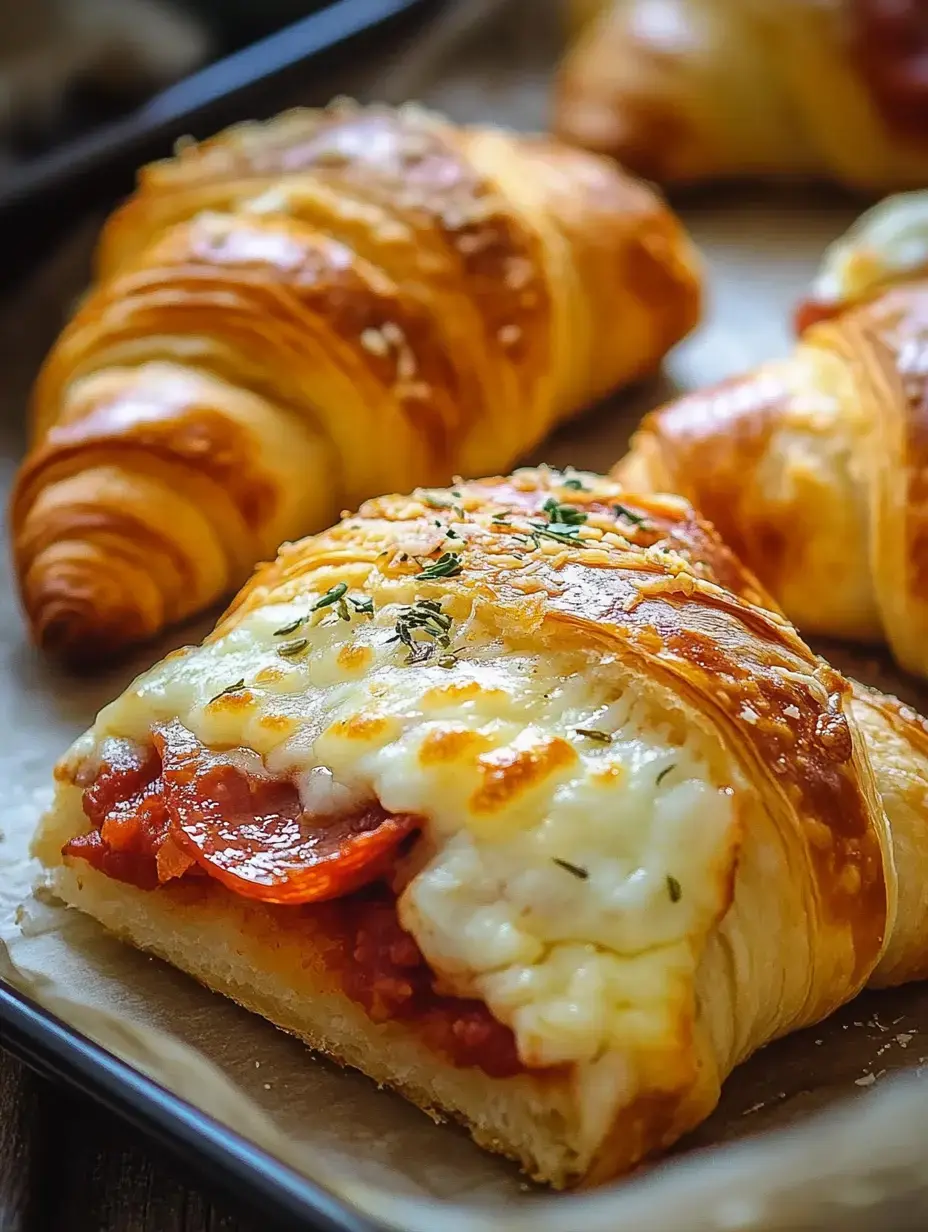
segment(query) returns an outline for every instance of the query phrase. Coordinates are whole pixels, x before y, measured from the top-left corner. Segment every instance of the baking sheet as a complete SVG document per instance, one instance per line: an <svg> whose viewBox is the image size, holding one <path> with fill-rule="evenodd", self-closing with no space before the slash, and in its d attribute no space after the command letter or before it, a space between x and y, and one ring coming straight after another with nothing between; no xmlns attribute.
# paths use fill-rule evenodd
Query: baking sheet
<svg viewBox="0 0 928 1232"><path fill-rule="evenodd" d="M715 1115L667 1162L636 1180L587 1196L558 1197L531 1190L510 1166L481 1152L454 1128L437 1127L401 1100L307 1055L305 1048L164 965L117 944L91 921L29 896L32 874L25 848L37 815L50 796L50 768L55 758L132 675L174 645L198 639L211 622L206 618L102 679L74 680L42 661L28 646L7 573L0 580L0 940L0 973L106 1047L364 1211L411 1232L493 1227L538 1232L665 1232L669 1229L832 1229L925 1227L928 1217L928 1083L910 1080L928 1061L928 985L862 997L828 1022L765 1049L734 1074ZM534 459L604 470L619 456L641 413L673 392L722 377L789 346L790 309L812 275L825 244L845 229L862 205L809 191L784 190L689 202L680 209L707 259L710 300L705 324L671 356L661 377L587 414L545 445ZM477 0L452 7L448 23L401 61L351 88L366 97L420 97L462 120L499 119L527 129L544 127L548 72L557 37L549 6L503 5ZM86 277L92 225L72 240L0 316L0 480L7 488L23 445L23 408L30 379ZM825 647L839 666L928 709L928 695L881 660L841 647ZM754 1141L756 1133L789 1126L790 1132Z"/></svg>

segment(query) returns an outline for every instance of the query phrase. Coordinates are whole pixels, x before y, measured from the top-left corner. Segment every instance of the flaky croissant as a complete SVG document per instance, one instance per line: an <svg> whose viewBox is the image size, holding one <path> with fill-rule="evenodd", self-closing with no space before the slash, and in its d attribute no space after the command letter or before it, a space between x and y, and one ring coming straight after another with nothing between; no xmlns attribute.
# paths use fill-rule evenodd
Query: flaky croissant
<svg viewBox="0 0 928 1232"><path fill-rule="evenodd" d="M882 191L921 186L928 180L928 88L921 66L928 47L922 0L902 0L889 6L880 0L599 0L600 15L590 22L588 13L595 0L575 0L576 20L586 23L561 66L554 101L554 130L563 137L617 157L625 166L665 183L689 183L721 178L800 176L831 179L856 189Z"/></svg>
<svg viewBox="0 0 928 1232"><path fill-rule="evenodd" d="M928 731L900 704L852 686L811 652L714 532L679 497L635 496L596 475L541 470L369 502L329 532L290 546L252 579L203 645L168 657L108 706L57 768L58 797L35 842L54 891L116 932L434 1112L464 1120L480 1143L516 1157L536 1176L557 1185L601 1183L668 1145L710 1113L729 1070L766 1041L820 1019L868 984L893 983L925 971L928 952L925 807Z"/></svg>
<svg viewBox="0 0 928 1232"><path fill-rule="evenodd" d="M653 193L602 161L548 139L489 129L462 129L419 109L365 108L341 102L326 110L290 112L269 123L240 126L142 171L137 193L110 218L98 250L96 283L52 351L35 386L32 448L18 479L10 521L24 606L37 642L76 661L111 655L210 604L242 582L256 561L274 552L281 541L326 526L345 507L384 490L432 484L510 465L560 420L610 388L648 373L699 317L698 259L679 223Z"/></svg>
<svg viewBox="0 0 928 1232"><path fill-rule="evenodd" d="M868 643L887 642L899 664L916 675L928 675L928 319L928 281L913 280L889 289L836 316L808 326L789 357L772 361L709 389L689 394L647 415L613 474L637 490L678 491L694 502L767 587L802 631Z"/></svg>

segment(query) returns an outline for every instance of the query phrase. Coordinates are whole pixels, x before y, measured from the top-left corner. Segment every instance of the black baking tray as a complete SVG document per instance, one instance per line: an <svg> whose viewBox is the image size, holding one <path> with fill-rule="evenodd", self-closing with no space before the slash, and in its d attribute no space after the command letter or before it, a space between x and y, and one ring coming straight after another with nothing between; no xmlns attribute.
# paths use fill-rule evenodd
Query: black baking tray
<svg viewBox="0 0 928 1232"><path fill-rule="evenodd" d="M259 1219L261 1227L314 1229L318 1232L377 1232L376 1226L262 1150L110 1054L19 993L0 979L0 1046L46 1078L61 1081L133 1124L199 1175L210 1188L230 1194Z"/></svg>
<svg viewBox="0 0 928 1232"><path fill-rule="evenodd" d="M202 138L235 121L269 115L279 108L281 98L296 97L309 104L321 104L328 100L313 95L313 70L322 69L328 81L340 66L367 47L398 44L441 8L444 0L335 0L300 20L204 68L158 94L132 112L33 160L0 189L0 292L8 292L82 215L111 204L131 191L137 169L145 163L170 154L178 137Z"/></svg>

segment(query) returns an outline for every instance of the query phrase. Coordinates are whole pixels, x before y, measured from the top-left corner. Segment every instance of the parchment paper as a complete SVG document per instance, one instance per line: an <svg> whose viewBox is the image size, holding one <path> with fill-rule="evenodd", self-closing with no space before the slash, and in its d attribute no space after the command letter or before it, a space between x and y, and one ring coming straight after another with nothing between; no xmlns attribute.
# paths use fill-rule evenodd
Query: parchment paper
<svg viewBox="0 0 928 1232"><path fill-rule="evenodd" d="M672 1229L838 1230L924 1228L928 1222L928 1082L913 1077L928 1061L928 985L862 997L826 1023L765 1049L731 1077L717 1113L669 1161L631 1181L587 1196L558 1197L529 1189L510 1166L479 1151L458 1130L436 1126L400 1099L310 1056L303 1047L173 970L110 939L91 921L29 896L34 873L25 850L38 813L49 798L52 761L132 676L174 645L198 639L210 624L209 615L106 677L80 681L57 672L28 647L8 572L0 582L0 977L8 979L92 1038L364 1211L410 1232L443 1232L490 1227L522 1232L667 1232ZM787 348L789 311L811 276L825 245L853 220L862 204L796 189L686 202L680 208L706 258L711 300L705 324L669 358L664 375L592 412L558 434L534 459L604 470L620 455L641 412L680 389L712 381ZM419 96L461 120L494 119L529 128L544 127L548 74L556 47L551 5L476 0L453 8L447 22L377 77L366 65L347 88L364 98ZM22 450L25 394L42 356L85 282L91 223L0 314L0 480L6 488ZM886 661L841 646L818 647L840 666L928 710L928 693L895 673Z"/></svg>

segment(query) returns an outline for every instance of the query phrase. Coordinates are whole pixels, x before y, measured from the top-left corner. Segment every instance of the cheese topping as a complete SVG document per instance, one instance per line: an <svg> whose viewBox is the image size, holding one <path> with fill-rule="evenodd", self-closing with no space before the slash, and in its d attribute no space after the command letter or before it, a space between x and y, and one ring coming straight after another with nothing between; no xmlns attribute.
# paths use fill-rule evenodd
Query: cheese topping
<svg viewBox="0 0 928 1232"><path fill-rule="evenodd" d="M928 270L928 192L914 191L888 197L861 215L846 233L828 247L812 288L815 299L825 303L843 304L859 300L890 280Z"/></svg>
<svg viewBox="0 0 928 1232"><path fill-rule="evenodd" d="M374 573L364 591L307 614L325 593L308 591L299 601L257 608L222 637L167 658L109 706L71 753L80 763L112 736L145 742L153 725L176 717L209 747L255 750L268 773L293 778L308 812L336 814L375 795L387 810L424 816L426 829L397 873L398 915L435 972L439 991L480 998L514 1033L522 1060L530 1066L592 1062L612 1049L647 1048L671 1034L690 993L701 939L719 911L718 886L732 842L734 770L718 782L721 753L672 710L661 709L617 658L598 650L539 648L539 640L501 630L476 597L453 593L430 599L448 645L422 661L397 632L421 606L422 582L385 580Z"/></svg>

